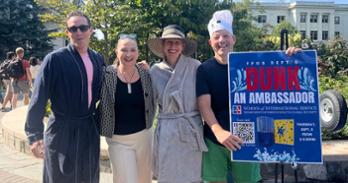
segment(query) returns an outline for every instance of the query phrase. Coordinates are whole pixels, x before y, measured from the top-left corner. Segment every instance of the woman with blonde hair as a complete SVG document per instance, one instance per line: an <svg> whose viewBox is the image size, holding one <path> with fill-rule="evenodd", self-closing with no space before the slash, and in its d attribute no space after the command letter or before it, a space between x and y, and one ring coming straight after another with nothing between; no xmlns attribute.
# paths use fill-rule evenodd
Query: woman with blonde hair
<svg viewBox="0 0 348 183"><path fill-rule="evenodd" d="M152 145L152 132L151 128L154 115L154 108L151 81L148 71L136 64L139 54L137 43L133 34L122 34L119 38L115 50L117 58L117 62L109 66L105 69L101 92L100 113L100 125L101 135L105 136L108 146L109 155L112 167L114 183L151 183L152 178L151 169Z"/></svg>

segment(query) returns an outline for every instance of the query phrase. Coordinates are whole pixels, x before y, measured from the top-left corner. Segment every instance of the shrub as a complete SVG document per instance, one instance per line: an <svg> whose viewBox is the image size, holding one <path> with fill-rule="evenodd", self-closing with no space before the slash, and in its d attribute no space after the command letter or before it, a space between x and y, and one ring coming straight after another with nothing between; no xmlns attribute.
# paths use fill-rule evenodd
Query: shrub
<svg viewBox="0 0 348 183"><path fill-rule="evenodd" d="M347 101L348 97L348 84L347 86L348 80L348 76L338 74L335 79L328 76L320 76L319 78L319 82L320 92L331 89L335 89L336 90L342 94ZM332 139L348 139L348 125L346 124L343 129L337 132L329 132L325 130L322 131L322 138L327 140Z"/></svg>

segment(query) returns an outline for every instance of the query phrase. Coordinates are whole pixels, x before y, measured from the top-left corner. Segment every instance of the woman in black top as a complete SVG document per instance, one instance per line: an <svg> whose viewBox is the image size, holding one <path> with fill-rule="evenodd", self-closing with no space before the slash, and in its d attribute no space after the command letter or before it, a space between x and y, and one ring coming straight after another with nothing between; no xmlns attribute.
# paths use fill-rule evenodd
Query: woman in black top
<svg viewBox="0 0 348 183"><path fill-rule="evenodd" d="M154 115L154 107L150 76L146 70L136 64L139 54L136 39L131 35L126 35L122 34L119 39L115 50L117 57L117 62L113 65L109 66L105 69L104 78L102 85L100 108L101 116L101 135L106 136L106 140L108 144L108 150L113 172L113 182L132 183L150 183L152 178L151 171L152 141L152 132L151 128Z"/></svg>

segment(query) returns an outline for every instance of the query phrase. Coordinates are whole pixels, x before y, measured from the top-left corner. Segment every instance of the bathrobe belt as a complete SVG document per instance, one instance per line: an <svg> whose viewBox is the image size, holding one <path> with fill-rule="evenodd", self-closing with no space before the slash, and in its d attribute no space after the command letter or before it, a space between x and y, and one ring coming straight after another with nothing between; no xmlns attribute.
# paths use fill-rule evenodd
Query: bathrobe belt
<svg viewBox="0 0 348 183"><path fill-rule="evenodd" d="M202 152L208 150L204 142L204 139L202 135L202 129L200 129L200 124L196 124L202 121L200 120L198 121L193 119L196 117L200 117L198 111L191 111L193 112L183 113L159 113L158 116L158 120L162 119L161 122L166 121L170 121L164 119L176 119L180 121L178 125L179 129L179 134L181 141L185 142L190 143L195 150L198 150ZM158 123L158 129L160 130L161 123ZM153 145L157 145L156 140L155 138L155 144ZM156 136L160 133L155 133L157 134ZM183 120L178 119L182 118Z"/></svg>
<svg viewBox="0 0 348 183"><path fill-rule="evenodd" d="M88 153L90 157L92 154L97 153L95 149L99 151L100 147L99 142L99 134L96 125L94 117L94 113L89 113L85 115L77 116L69 116L55 113L57 114L51 117L50 121L52 120L56 125L52 124L48 126L52 125L52 129L47 131L49 132L46 135L46 140L50 140L50 149L54 149L55 151L59 152L58 157L59 165L60 169L63 174L72 174L71 169L79 168L78 162L75 162L78 155L83 152ZM54 132L59 131L59 134Z"/></svg>

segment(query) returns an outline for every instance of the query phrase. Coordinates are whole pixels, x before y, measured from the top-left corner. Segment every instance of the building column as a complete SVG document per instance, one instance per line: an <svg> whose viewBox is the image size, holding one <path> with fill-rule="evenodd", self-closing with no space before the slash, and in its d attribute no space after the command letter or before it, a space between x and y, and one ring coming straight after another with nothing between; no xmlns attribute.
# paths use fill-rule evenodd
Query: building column
<svg viewBox="0 0 348 183"><path fill-rule="evenodd" d="M335 14L331 13L329 15L329 32L328 39L331 40L335 39L335 26L334 19L334 15Z"/></svg>
<svg viewBox="0 0 348 183"><path fill-rule="evenodd" d="M321 41L322 39L322 15L320 12L318 15L318 41Z"/></svg>
<svg viewBox="0 0 348 183"><path fill-rule="evenodd" d="M310 12L308 12L306 18L306 38L307 36L310 40L310 30L311 32L310 27L310 23L311 25L310 20L310 14L311 16Z"/></svg>

